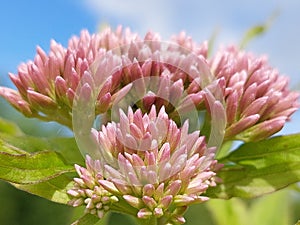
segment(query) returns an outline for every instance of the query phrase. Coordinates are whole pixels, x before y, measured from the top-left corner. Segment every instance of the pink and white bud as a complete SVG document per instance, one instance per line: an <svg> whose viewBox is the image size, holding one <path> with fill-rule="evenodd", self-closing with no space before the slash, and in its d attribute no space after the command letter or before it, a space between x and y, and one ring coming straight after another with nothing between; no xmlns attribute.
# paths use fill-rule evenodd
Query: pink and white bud
<svg viewBox="0 0 300 225"><path fill-rule="evenodd" d="M68 204L74 207L85 205L85 213L96 214L101 219L107 211L115 204L119 202L119 198L114 195L110 192L103 188L102 184L100 184L99 179L103 177L97 172L100 170L99 161L93 161L88 155L86 161L87 168L82 167L78 165L75 165L75 168L80 178L74 178L74 184L73 188L67 191L71 198ZM112 185L106 185L106 187L110 187L114 192L117 188L113 188ZM101 180L104 182L106 180Z"/></svg>

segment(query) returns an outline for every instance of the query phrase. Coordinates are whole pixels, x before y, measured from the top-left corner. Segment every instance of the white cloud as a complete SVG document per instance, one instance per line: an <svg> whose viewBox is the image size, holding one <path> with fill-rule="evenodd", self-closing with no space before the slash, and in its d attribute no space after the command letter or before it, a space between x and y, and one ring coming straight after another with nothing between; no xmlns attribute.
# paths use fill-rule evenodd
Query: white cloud
<svg viewBox="0 0 300 225"><path fill-rule="evenodd" d="M252 26L265 21L271 14L274 10L281 9L281 14L267 33L261 38L254 41L250 44L249 49L259 54L268 54L272 65L276 66L281 72L289 74L293 83L300 83L300 31L299 27L300 17L299 11L300 5L300 1L292 0L257 1L249 0L241 1L235 0L221 1L217 0L205 1L201 1L193 0L189 1L173 0L166 0L162 1L158 0L145 1L131 0L87 0L82 1L85 5L97 18L100 22L104 19L107 22L113 25L123 24L130 27L142 35L148 30L152 30L158 32L165 38L184 29L195 40L202 41L210 37L213 31L219 27L220 31L217 44L222 43L226 44L239 41L246 30ZM283 132L289 133L297 131L297 128L288 126ZM293 122L299 123L299 115Z"/></svg>
<svg viewBox="0 0 300 225"><path fill-rule="evenodd" d="M104 19L108 19L104 17L110 17L114 21L116 21L115 24L122 24L129 25L134 30L139 32L144 33L151 29L161 33L168 33L166 31L170 25L172 26L171 16L172 8L171 0L163 1L158 0L144 1L130 0L124 1L112 0L108 1L100 0L86 0L84 2L91 11L93 13L97 16L99 20ZM112 22L110 21L104 21L107 22ZM109 14L109 16L106 15Z"/></svg>
<svg viewBox="0 0 300 225"><path fill-rule="evenodd" d="M263 37L252 42L248 48L260 54L265 53L270 55L271 62L282 71L291 75L293 80L300 82L300 67L299 63L300 57L300 32L299 27L300 17L298 10L300 7L300 1L290 0L285 0L265 1L255 2L252 0L239 1L235 0L221 1L216 0L206 1L201 1L193 0L189 1L173 0L166 0L162 1L158 0L145 1L131 0L112 0L108 1L102 0L86 0L81 2L96 16L99 21L107 22L113 25L123 24L130 27L142 35L148 30L152 30L158 32L165 38L184 30L196 40L201 41L210 37L212 33L216 28L220 28L217 44L222 43L227 44L240 41L243 34L250 27L258 23L263 22L277 9L281 10L281 14L267 33Z"/></svg>

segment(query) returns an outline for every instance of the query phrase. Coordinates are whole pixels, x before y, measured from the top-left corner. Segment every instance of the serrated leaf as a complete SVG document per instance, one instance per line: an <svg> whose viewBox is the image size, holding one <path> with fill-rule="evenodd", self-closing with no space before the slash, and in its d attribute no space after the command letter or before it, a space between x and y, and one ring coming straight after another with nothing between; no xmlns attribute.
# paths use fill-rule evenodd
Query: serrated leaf
<svg viewBox="0 0 300 225"><path fill-rule="evenodd" d="M215 187L208 189L207 194L208 196L227 199L233 197L251 198L270 193L283 188L289 185L300 181L300 134L276 137L270 139L252 143L247 143L241 146L222 160L221 162L226 162L225 167L216 174L224 181Z"/></svg>
<svg viewBox="0 0 300 225"><path fill-rule="evenodd" d="M280 136L258 142L252 142L242 145L235 151L225 158L228 161L233 162L240 165L251 165L257 168L262 168L279 163L300 162L300 134L294 134L292 135L284 136Z"/></svg>
<svg viewBox="0 0 300 225"><path fill-rule="evenodd" d="M1 133L0 136L0 152L3 152L11 154L27 154L29 153L25 151L20 149L12 144L8 143L4 140L1 137Z"/></svg>
<svg viewBox="0 0 300 225"><path fill-rule="evenodd" d="M27 135L15 136L4 133L0 133L0 151L9 153L14 154L24 154L29 152L33 152L44 151L46 150L59 152L64 158L67 162L71 164L76 164L74 163L81 164L85 162L77 146L75 139L71 137L55 138L40 138Z"/></svg>
<svg viewBox="0 0 300 225"><path fill-rule="evenodd" d="M300 180L300 163L294 163L290 165L282 164L274 165L269 167L258 169L249 166L228 168L224 169L218 173L218 176L224 181L215 187L209 188L206 194L211 197L216 198L228 199L233 197L252 198L267 194L283 188Z"/></svg>
<svg viewBox="0 0 300 225"><path fill-rule="evenodd" d="M74 172L74 167L65 163L62 158L58 153L51 151L44 151L31 154L23 154L15 155L4 152L0 152L0 179L10 182L14 183L23 184L32 184L37 183L51 179L65 173Z"/></svg>
<svg viewBox="0 0 300 225"><path fill-rule="evenodd" d="M66 191L73 187L73 182L71 178L69 177L64 174L49 180L35 184L20 184L10 183L14 186L19 189L30 193L47 199L57 203L66 204L70 199Z"/></svg>
<svg viewBox="0 0 300 225"><path fill-rule="evenodd" d="M25 154L29 152L45 151L46 150L59 152L65 159L68 163L73 164L84 164L84 160L79 150L76 142L73 137L55 137L49 138L37 137L26 135L19 129L17 125L9 121L0 118L0 151L12 154Z"/></svg>
<svg viewBox="0 0 300 225"><path fill-rule="evenodd" d="M71 188L72 182L71 176L75 176L73 164L76 163L83 163L83 158L78 149L74 138L39 138L26 135L18 131L18 128L13 124L6 121L2 121L4 126L8 128L0 129L0 179L4 180L9 182L17 188L53 201L65 204L69 201L69 197L66 191Z"/></svg>

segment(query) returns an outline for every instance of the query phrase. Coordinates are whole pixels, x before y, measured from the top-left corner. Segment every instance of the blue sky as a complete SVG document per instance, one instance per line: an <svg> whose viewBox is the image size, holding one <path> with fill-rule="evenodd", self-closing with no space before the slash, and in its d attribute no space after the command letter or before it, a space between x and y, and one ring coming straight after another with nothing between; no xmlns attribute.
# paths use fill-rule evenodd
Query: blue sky
<svg viewBox="0 0 300 225"><path fill-rule="evenodd" d="M251 0L239 1L235 0L221 1L214 0L206 1L153 0L149 1L125 0L61 0L41 1L33 0L21 1L11 0L9 1L2 1L0 9L0 26L1 30L0 41L0 84L7 83L7 72L16 72L19 63L33 58L35 54L35 49L38 44L48 52L50 39L54 39L65 46L72 35L78 35L81 29L86 28L91 32L96 31L100 23L107 23L115 27L120 24L127 26L142 35L148 30L157 31L166 39L184 29L196 41L201 42L210 37L215 30L219 31L216 45L223 43L227 44L238 43L246 30L253 25L263 22L275 11L280 11L279 15L268 32L260 38L254 40L247 48L257 54L267 54L272 65L291 77L291 86L300 88L300 13L300 0L284 0L278 1L274 0L256 1ZM295 122L288 124L288 131L300 130L297 126L300 116L298 111Z"/></svg>
<svg viewBox="0 0 300 225"><path fill-rule="evenodd" d="M48 50L50 39L52 38L65 45L72 34L78 35L81 29L86 28L91 32L97 31L98 24L105 23L115 26L122 24L143 35L148 30L158 31L166 39L184 29L195 40L200 42L209 38L215 30L219 29L218 43L237 43L248 28L254 25L265 21L275 11L280 11L280 14L269 31L262 37L253 41L247 48L258 54L268 54L272 64L280 69L284 73L286 73L299 82L300 62L300 29L299 25L300 21L300 1L296 0L267 1L255 2L250 0L240 1L233 0L225 1L212 0L208 1L153 0L149 1L126 0L112 0L108 1L100 0L63 0L41 1L34 0L20 1L12 0L1 3L0 12L0 25L1 29L0 44L0 68L2 72L10 71L15 72L18 64L34 57L36 44ZM1 81L5 75L1 74Z"/></svg>

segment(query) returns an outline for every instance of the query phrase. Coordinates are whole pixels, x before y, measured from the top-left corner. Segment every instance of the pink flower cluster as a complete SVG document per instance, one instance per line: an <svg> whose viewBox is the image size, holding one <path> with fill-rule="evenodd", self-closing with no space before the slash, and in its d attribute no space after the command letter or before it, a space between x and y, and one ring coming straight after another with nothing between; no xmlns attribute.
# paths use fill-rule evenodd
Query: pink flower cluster
<svg viewBox="0 0 300 225"><path fill-rule="evenodd" d="M144 112L148 112L154 103L159 109L164 104L169 115L178 123L178 114L186 112L192 108L209 111L203 90L208 88L214 82L218 82L217 91L210 89L217 100L223 101L227 116L227 126L225 132L225 139L258 140L268 137L280 130L291 115L299 106L297 100L299 93L288 91L288 79L269 66L265 58L258 58L249 53L244 52L232 47L218 51L212 58L207 58L207 43L197 44L189 37L182 33L172 38L170 42L163 42L157 33L149 32L142 38L120 27L115 31L108 29L96 34L90 34L86 31L82 31L80 37L71 37L67 49L52 40L49 55L38 46L35 60L19 65L18 74L9 74L18 91L4 87L0 87L0 95L7 99L14 107L28 117L35 117L48 121L56 121L72 128L72 111L74 99L82 85L87 80L91 81L89 88L96 92L95 103L95 110L96 114L108 112L110 108L131 91L135 93L133 101Z"/></svg>
<svg viewBox="0 0 300 225"><path fill-rule="evenodd" d="M208 62L212 72L217 79L224 78L226 83L224 97L226 102L227 124L225 139L240 139L246 141L256 141L264 139L279 131L289 119L292 114L300 107L297 101L300 93L288 91L288 77L281 76L277 70L269 66L265 57L258 58L249 53L241 51L234 47L230 47L220 51Z"/></svg>
<svg viewBox="0 0 300 225"><path fill-rule="evenodd" d="M0 86L0 95L6 99L18 110L26 116L38 118L47 121L55 121L72 129L75 135L74 121L87 128L89 137L91 128L86 120L90 111L96 116L101 115L105 124L98 130L92 128L92 138L95 149L83 151L96 153L91 157L86 155L86 167L75 165L79 177L74 179L74 187L67 192L71 197L69 204L75 206L84 205L87 213L96 214L100 219L110 209L134 215L141 219L156 218L166 224L184 224L183 214L189 205L206 201L205 192L210 186L216 185L216 173L220 167L214 157L223 140L255 141L267 138L279 131L299 107L298 98L300 94L289 90L288 79L270 66L264 57L258 57L233 47L218 50L212 57L208 57L208 43L197 44L183 32L173 38L168 42L163 42L157 33L149 32L142 38L126 29L120 27L113 31L109 28L97 34L90 34L84 30L79 37L71 37L67 49L52 40L48 55L38 46L35 59L19 66L17 74L9 74L18 91ZM120 110L125 105L128 110L127 114ZM76 114L79 109L82 113ZM119 118L115 120L116 113Z"/></svg>
<svg viewBox="0 0 300 225"><path fill-rule="evenodd" d="M101 156L98 161L87 157L86 161L87 169L76 165L76 169L80 177L75 179L75 187L67 193L74 197L69 204L76 206L84 204L87 212L97 214L101 218L107 208L117 209L121 206L129 210L132 206L138 218L147 219L153 216L159 218L163 216L170 219L169 223L184 223L183 213L188 205L205 201L209 198L202 195L208 187L216 185L215 180L215 171L219 166L214 158L216 148L207 148L204 137L199 135L199 131L188 134L188 121L179 129L174 121L170 120L163 106L157 115L155 106L151 107L149 114L143 114L139 109L135 112L129 107L127 115L120 110L120 123L110 122L99 131L93 130L93 136Z"/></svg>
<svg viewBox="0 0 300 225"><path fill-rule="evenodd" d="M21 64L18 69L18 74L8 74L18 90L18 91L4 87L0 87L0 95L7 99L14 107L26 116L31 117L36 117L43 120L50 121L56 121L67 126L71 127L72 111L72 106L74 98L76 94L76 90L83 76L89 72L91 66L100 55L104 54L107 50L128 44L135 39L135 35L126 30L124 36L121 27L114 32L109 29L99 34L90 35L88 31L82 30L80 37L74 36L69 41L67 49L52 39L49 54L47 54L39 47L37 47L37 53L33 61Z"/></svg>

